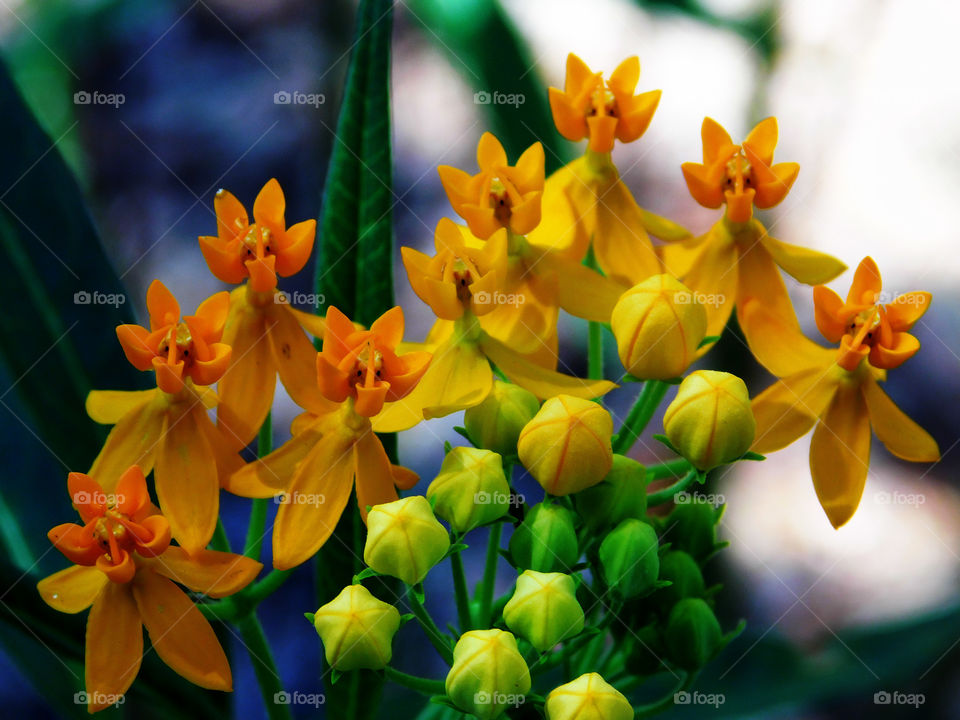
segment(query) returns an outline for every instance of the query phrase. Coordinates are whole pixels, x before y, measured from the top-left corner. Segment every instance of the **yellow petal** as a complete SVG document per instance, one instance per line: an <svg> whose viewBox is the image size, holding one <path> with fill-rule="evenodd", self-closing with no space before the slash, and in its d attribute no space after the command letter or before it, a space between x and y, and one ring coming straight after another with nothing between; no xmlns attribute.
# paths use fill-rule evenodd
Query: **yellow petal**
<svg viewBox="0 0 960 720"><path fill-rule="evenodd" d="M818 285L831 281L846 270L846 265L832 256L800 246L786 243L771 237L764 232L761 237L761 241L776 263L786 272L802 283L810 285Z"/></svg>
<svg viewBox="0 0 960 720"><path fill-rule="evenodd" d="M830 367L822 368L816 367L780 380L755 397L752 402L752 409L757 424L755 438L752 448L755 452L766 453L782 449L807 433L825 411L833 396L837 386L836 375Z"/></svg>
<svg viewBox="0 0 960 720"><path fill-rule="evenodd" d="M608 323L614 306L622 294L629 288L578 263L574 263L552 253L544 253L536 265L541 272L551 272L557 275L558 304L570 314L597 322Z"/></svg>
<svg viewBox="0 0 960 720"><path fill-rule="evenodd" d="M604 273L628 287L661 272L660 261L645 230L641 211L627 186L618 178L599 199L596 208L596 225L593 237L593 245L597 260Z"/></svg>
<svg viewBox="0 0 960 720"><path fill-rule="evenodd" d="M733 144L731 137L727 131L716 121L709 117L705 117L702 124L701 133L703 149L703 164L711 163L721 152L725 148Z"/></svg>
<svg viewBox="0 0 960 720"><path fill-rule="evenodd" d="M865 401L858 385L854 383L839 384L833 399L824 416L814 431L810 449L810 465L815 489L821 505L834 528L839 528L851 519L857 508L862 496L868 471L871 439L870 422Z"/></svg>
<svg viewBox="0 0 960 720"><path fill-rule="evenodd" d="M61 612L73 614L85 610L91 606L103 590L108 581L107 576L95 568L75 565L51 575L38 582L38 591L45 602L51 607Z"/></svg>
<svg viewBox="0 0 960 720"><path fill-rule="evenodd" d="M104 445L90 469L89 473L101 486L105 492L112 492L121 475L133 465L139 465L144 474L149 474L153 467L157 444L161 434L165 415L168 406L162 393L154 389L154 396L148 403L134 408L121 418L110 432Z"/></svg>
<svg viewBox="0 0 960 720"><path fill-rule="evenodd" d="M785 284L778 268L771 255L761 241L765 231L759 222L753 222L749 227L748 235L738 237L739 256L738 260L739 270L737 296L736 301L741 315L744 307L752 300L760 301L764 308L782 323L799 331L799 324Z"/></svg>
<svg viewBox="0 0 960 720"><path fill-rule="evenodd" d="M749 346L756 359L769 371L777 377L788 377L813 368L824 368L833 364L837 350L825 348L808 339L798 327L786 324L773 314L757 299L747 303L739 314L741 324L748 339Z"/></svg>
<svg viewBox="0 0 960 720"><path fill-rule="evenodd" d="M593 228L586 219L581 219L580 206L575 204L572 195L583 198L583 203L593 193L585 186L585 180L581 178L585 163L582 157L556 171L546 179L541 200L542 205L541 222L527 236L527 240L534 245L561 253L573 262L581 262L586 254Z"/></svg>
<svg viewBox="0 0 960 720"><path fill-rule="evenodd" d="M138 391L123 391L93 390L88 393L85 405L88 416L95 422L102 424L113 425L119 422L122 417L135 408L141 407L151 400L156 394L156 389Z"/></svg>
<svg viewBox="0 0 960 720"><path fill-rule="evenodd" d="M150 566L155 572L196 592L202 593L212 598L222 598L233 594L247 586L258 574L262 568L262 564L245 556L226 552L203 550L191 557L181 547L171 546Z"/></svg>
<svg viewBox="0 0 960 720"><path fill-rule="evenodd" d="M354 445L353 449L355 466L357 502L362 516L366 520L368 507L391 502L398 499L391 463L380 441L371 429L362 435Z"/></svg>
<svg viewBox="0 0 960 720"><path fill-rule="evenodd" d="M549 345L550 337L555 334L559 312L557 300L558 284L556 276L550 273L540 275L535 265L531 268L523 261L514 261L508 269L506 282L501 292L492 299L497 307L480 318L480 324L485 331L525 355L539 352ZM551 356L550 367L555 366L555 356Z"/></svg>
<svg viewBox="0 0 960 720"><path fill-rule="evenodd" d="M706 336L717 336L722 334L733 308L736 295L739 276L738 267L738 256L735 245L729 235L721 230L711 233L703 245L695 262L683 282L694 294L695 298L703 304L708 318Z"/></svg>
<svg viewBox="0 0 960 720"><path fill-rule="evenodd" d="M162 435L158 444L154 480L160 507L170 524L172 535L189 553L194 553L204 548L212 537L216 525L219 501L219 485L215 456L200 428L194 413L204 410L187 409L167 414Z"/></svg>
<svg viewBox="0 0 960 720"><path fill-rule="evenodd" d="M331 431L322 438L298 466L289 489L279 507L274 526L273 541L273 562L276 569L290 569L312 557L332 534L350 498L355 470L353 450L356 435L345 428L332 425Z"/></svg>
<svg viewBox="0 0 960 720"><path fill-rule="evenodd" d="M649 211L643 208L639 208L640 212L640 219L643 226L648 233L665 242L679 242L691 239L692 235L688 230L677 223Z"/></svg>
<svg viewBox="0 0 960 720"><path fill-rule="evenodd" d="M288 306L283 304L275 304L268 307L267 311L268 335L274 363L281 381L291 397L297 405L317 415L327 413L335 409L335 405L326 399L320 392L317 380L317 351Z"/></svg>
<svg viewBox="0 0 960 720"><path fill-rule="evenodd" d="M144 625L147 629L153 648L164 662L176 672L194 684L208 689L226 691L232 690L232 677L228 661L213 629L190 598L170 580L149 570L141 570L133 581L133 594Z"/></svg>
<svg viewBox="0 0 960 720"><path fill-rule="evenodd" d="M129 585L107 582L102 593L94 603L87 621L85 659L85 686L89 697L88 711L95 712L111 705L110 699L115 697L114 702L129 689L139 670L143 653L143 636L140 615Z"/></svg>
<svg viewBox="0 0 960 720"><path fill-rule="evenodd" d="M499 341L489 336L481 340L481 346L486 354L511 381L525 388L542 399L561 394L587 399L592 399L601 396L618 386L606 380L588 380L566 375L535 365L519 354Z"/></svg>
<svg viewBox="0 0 960 720"><path fill-rule="evenodd" d="M941 458L937 442L920 426L899 409L890 397L881 389L876 380L869 376L864 381L862 386L863 394L868 410L873 431L891 453L902 459L915 462L936 462Z"/></svg>
<svg viewBox="0 0 960 720"><path fill-rule="evenodd" d="M246 497L257 497L262 498L273 497L291 484L297 464L314 448L320 437L314 417L311 427L297 434L277 449L262 458L256 459L245 465L227 479L224 487L228 492Z"/></svg>
<svg viewBox="0 0 960 720"><path fill-rule="evenodd" d="M778 125L775 117L768 117L761 121L750 131L743 144L750 147L765 165L771 164L778 137Z"/></svg>

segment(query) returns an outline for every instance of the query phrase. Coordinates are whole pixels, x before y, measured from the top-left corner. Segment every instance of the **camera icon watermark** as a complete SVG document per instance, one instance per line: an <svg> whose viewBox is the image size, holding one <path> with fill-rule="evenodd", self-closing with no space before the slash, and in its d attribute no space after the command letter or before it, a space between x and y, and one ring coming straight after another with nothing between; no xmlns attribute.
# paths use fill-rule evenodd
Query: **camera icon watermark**
<svg viewBox="0 0 960 720"><path fill-rule="evenodd" d="M278 292L274 295L274 300L275 304L293 305L300 307L306 307L319 308L325 306L325 295L321 293L306 293L298 291L293 291L292 293Z"/></svg>
<svg viewBox="0 0 960 720"><path fill-rule="evenodd" d="M324 494L304 493L297 491L292 492L284 492L274 497L275 504L280 505L288 504L297 505L306 505L319 506L325 504L326 498Z"/></svg>
<svg viewBox="0 0 960 720"><path fill-rule="evenodd" d="M318 108L325 103L325 95L321 93L305 93L297 90L291 91L283 91L274 92L273 101L275 105L306 105Z"/></svg>
<svg viewBox="0 0 960 720"><path fill-rule="evenodd" d="M885 705L910 706L918 708L925 703L925 694L921 693L906 693L898 691L877 691L872 698L875 705Z"/></svg>
<svg viewBox="0 0 960 720"><path fill-rule="evenodd" d="M516 108L525 103L525 95L521 93L505 93L495 90L493 91L481 90L474 93L474 104L479 105L510 105Z"/></svg>
<svg viewBox="0 0 960 720"><path fill-rule="evenodd" d="M91 693L86 691L79 691L74 694L73 700L76 705L119 706L125 703L125 694L112 694L95 691Z"/></svg>
<svg viewBox="0 0 960 720"><path fill-rule="evenodd" d="M523 305L526 301L525 295L521 293L506 293L499 291L493 292L481 291L472 295L473 302L479 305L509 305L516 307Z"/></svg>
<svg viewBox="0 0 960 720"><path fill-rule="evenodd" d="M116 308L126 303L126 296L121 293L105 293L95 290L93 291L81 290L74 293L73 299L74 305L105 305L112 306Z"/></svg>
<svg viewBox="0 0 960 720"><path fill-rule="evenodd" d="M107 105L116 108L125 103L125 95L122 93L104 93L96 90L92 91L81 90L74 93L73 98L74 105Z"/></svg>
<svg viewBox="0 0 960 720"><path fill-rule="evenodd" d="M297 691L292 692L280 691L274 694L273 701L275 705L302 705L317 708L325 704L325 695L318 693L305 693Z"/></svg>
<svg viewBox="0 0 960 720"><path fill-rule="evenodd" d="M704 693L697 691L691 692L685 691L681 691L674 694L674 705L687 705L710 706L718 708L725 703L725 695L721 693Z"/></svg>

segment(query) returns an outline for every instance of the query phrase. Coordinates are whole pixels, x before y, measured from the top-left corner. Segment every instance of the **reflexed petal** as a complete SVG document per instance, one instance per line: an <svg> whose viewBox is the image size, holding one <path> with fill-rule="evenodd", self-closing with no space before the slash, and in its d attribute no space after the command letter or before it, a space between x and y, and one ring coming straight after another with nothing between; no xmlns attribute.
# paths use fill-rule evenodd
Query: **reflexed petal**
<svg viewBox="0 0 960 720"><path fill-rule="evenodd" d="M151 567L155 572L196 592L202 593L212 598L221 598L234 594L245 587L256 578L263 566L261 563L244 556L226 552L203 550L191 557L182 548L174 546L169 548Z"/></svg>
<svg viewBox="0 0 960 720"><path fill-rule="evenodd" d="M596 211L596 226L593 238L593 246L599 264L607 276L616 279L619 283L628 287L662 271L660 262L644 229L642 212L625 184L618 180L598 200Z"/></svg>
<svg viewBox="0 0 960 720"><path fill-rule="evenodd" d="M805 337L800 329L784 323L765 308L761 302L755 300L746 304L740 316L748 338L751 351L759 362L776 377L785 378L813 368L825 368L833 364L837 350L825 348Z"/></svg>
<svg viewBox="0 0 960 720"><path fill-rule="evenodd" d="M739 245L738 274L738 283L736 301L739 309L738 320L743 316L742 309L753 300L759 301L768 312L776 317L778 322L799 333L800 329L790 297L777 265L763 244L758 240L747 246ZM743 328L749 342L751 337L748 333L749 328ZM758 232L764 232L758 222L755 226Z"/></svg>
<svg viewBox="0 0 960 720"><path fill-rule="evenodd" d="M703 245L695 262L683 282L695 295L702 299L708 317L707 336L717 336L722 333L732 311L737 292L739 275L738 268L738 253L732 240L728 235L713 233Z"/></svg>
<svg viewBox="0 0 960 720"><path fill-rule="evenodd" d="M317 382L317 351L288 305L282 304L274 304L267 307L268 337L274 363L281 381L293 401L299 406L315 414L323 414L332 410L333 406L322 394Z"/></svg>
<svg viewBox="0 0 960 720"><path fill-rule="evenodd" d="M923 316L929 307L932 297L931 292L913 291L896 297L893 302L884 306L888 321L893 330L899 332L906 332Z"/></svg>
<svg viewBox="0 0 960 720"><path fill-rule="evenodd" d="M394 482L392 466L380 441L371 429L364 433L357 441L353 447L356 477L356 486L357 500L361 515L366 520L368 507L390 502L398 499L397 491Z"/></svg>
<svg viewBox="0 0 960 720"><path fill-rule="evenodd" d="M893 333L893 343L889 345L878 343L870 347L870 363L877 368L890 369L897 368L918 352L920 344L916 337L907 333Z"/></svg>
<svg viewBox="0 0 960 720"><path fill-rule="evenodd" d="M297 466L320 440L320 432L315 429L315 417L311 428L297 434L277 449L262 458L255 459L238 470L225 481L223 488L232 493L247 497L273 497L290 485Z"/></svg>
<svg viewBox="0 0 960 720"><path fill-rule="evenodd" d="M112 492L121 474L133 465L138 465L146 475L153 469L157 442L161 433L168 405L162 393L155 392L153 398L148 402L131 410L119 420L109 434L105 443L88 473L96 479L106 492Z"/></svg>
<svg viewBox="0 0 960 720"><path fill-rule="evenodd" d="M544 253L536 266L543 272L557 273L558 304L572 315L597 322L608 323L614 306L621 296L628 288L578 263L574 263L552 253Z"/></svg>
<svg viewBox="0 0 960 720"><path fill-rule="evenodd" d="M147 629L153 648L164 662L176 672L194 684L208 689L226 691L232 690L232 676L226 656L211 626L190 598L170 580L149 570L139 572L133 584L133 593L143 624Z"/></svg>
<svg viewBox="0 0 960 720"><path fill-rule="evenodd" d="M940 458L939 448L935 440L920 426L899 409L890 397L884 392L873 378L868 376L861 387L870 418L870 423L874 432L892 454L902 459L915 462L937 462Z"/></svg>
<svg viewBox="0 0 960 720"><path fill-rule="evenodd" d="M807 433L826 410L836 390L837 384L836 374L828 368L815 367L783 379L772 385L752 400L752 409L757 425L755 438L752 448L755 452L766 453L782 449Z"/></svg>
<svg viewBox="0 0 960 720"><path fill-rule="evenodd" d="M823 336L831 343L839 343L847 328L846 318L841 312L844 306L843 301L837 293L823 285L819 285L813 288L815 319L818 328Z"/></svg>
<svg viewBox="0 0 960 720"><path fill-rule="evenodd" d="M73 614L83 611L92 605L109 581L105 575L95 568L75 565L55 573L38 582L37 588L42 598L49 606L61 612Z"/></svg>
<svg viewBox="0 0 960 720"><path fill-rule="evenodd" d="M859 387L855 384L840 384L832 402L814 432L810 450L810 465L815 489L820 503L834 528L839 528L851 519L861 500L868 471L871 439L870 423L866 405Z"/></svg>
<svg viewBox="0 0 960 720"><path fill-rule="evenodd" d="M316 338L323 339L326 328L326 322L323 316L301 311L294 308L290 307L290 311L300 324L308 333Z"/></svg>
<svg viewBox="0 0 960 720"><path fill-rule="evenodd" d="M643 208L639 208L640 212L640 220L647 233L665 242L679 242L691 239L692 235L688 230L677 223L649 211Z"/></svg>
<svg viewBox="0 0 960 720"><path fill-rule="evenodd" d="M810 285L817 285L829 282L846 270L846 265L830 255L796 245L788 244L771 237L765 233L761 236L761 241L776 263L786 272L802 283Z"/></svg>
<svg viewBox="0 0 960 720"><path fill-rule="evenodd" d="M411 489L419 482L420 478L417 473L403 466L396 465L392 465L391 469L394 485L400 490L407 490Z"/></svg>
<svg viewBox="0 0 960 720"><path fill-rule="evenodd" d="M108 582L94 603L87 621L85 657L85 687L89 697L88 711L95 712L114 704L105 701L115 697L114 702L129 689L139 671L143 653L143 636L140 614L129 585ZM93 703L98 698L101 703Z"/></svg>
<svg viewBox="0 0 960 720"><path fill-rule="evenodd" d="M95 422L102 424L114 425L125 415L132 410L143 406L157 395L157 389L136 391L125 391L91 390L87 396L85 406L88 416Z"/></svg>

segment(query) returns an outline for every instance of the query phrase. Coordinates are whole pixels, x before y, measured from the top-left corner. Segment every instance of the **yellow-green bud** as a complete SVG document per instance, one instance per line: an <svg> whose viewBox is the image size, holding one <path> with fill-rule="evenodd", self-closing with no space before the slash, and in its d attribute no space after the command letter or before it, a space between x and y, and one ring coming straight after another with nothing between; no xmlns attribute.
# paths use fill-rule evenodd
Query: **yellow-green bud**
<svg viewBox="0 0 960 720"><path fill-rule="evenodd" d="M458 708L483 720L499 717L507 708L521 706L532 685L528 667L518 649L515 637L511 633L495 629L468 631L461 636L454 649L454 661L445 681L446 694Z"/></svg>
<svg viewBox="0 0 960 720"><path fill-rule="evenodd" d="M664 417L664 428L668 439L689 462L703 472L734 460L748 451L754 440L756 425L747 388L740 378L729 373L706 370L700 370L692 373L683 380L673 401L666 409Z"/></svg>
<svg viewBox="0 0 960 720"><path fill-rule="evenodd" d="M704 600L697 598L687 598L678 602L673 608L670 613L665 634L666 647L669 659L679 666L689 671L696 671L711 660L721 646L722 632L714 613Z"/></svg>
<svg viewBox="0 0 960 720"><path fill-rule="evenodd" d="M516 385L497 380L487 397L478 405L467 409L464 414L464 424L470 439L481 447L495 451L505 457L512 457L516 455L518 439L523 428L538 412L540 404L536 396L527 390Z"/></svg>
<svg viewBox="0 0 960 720"><path fill-rule="evenodd" d="M534 648L541 652L548 650L565 638L578 634L584 628L584 612L576 598L576 586L572 576L561 573L543 573L526 569L518 578L514 594L504 607L503 618L511 631L529 641Z"/></svg>
<svg viewBox="0 0 960 720"><path fill-rule="evenodd" d="M552 690L547 697L545 705L546 720L633 720L634 710L626 697L603 679L598 673L590 672Z"/></svg>
<svg viewBox="0 0 960 720"><path fill-rule="evenodd" d="M398 578L411 586L421 582L428 572L446 553L449 547L449 536L447 530L437 521L425 496L416 495L373 507L367 515L367 537L364 549L364 562L378 573Z"/></svg>
<svg viewBox="0 0 960 720"><path fill-rule="evenodd" d="M688 597L701 597L705 590L705 584L699 566L692 556L680 550L670 550L660 560L660 567L659 580L668 581L672 584L656 591L654 598L664 610L668 610L679 601Z"/></svg>
<svg viewBox="0 0 960 720"><path fill-rule="evenodd" d="M400 615L396 608L374 597L364 586L357 584L344 588L333 600L319 608L314 616L314 626L323 643L327 662L332 667L343 672L360 669L382 669L390 662L392 654L392 640L401 623Z"/></svg>
<svg viewBox="0 0 960 720"><path fill-rule="evenodd" d="M560 395L547 400L533 419L523 428L518 443L519 460L548 493L561 496L577 492L601 482L611 468L612 460L611 440L613 425L609 412L595 402L565 395Z"/></svg>
<svg viewBox="0 0 960 720"><path fill-rule="evenodd" d="M602 482L575 495L574 500L577 512L591 531L605 527L611 527L628 518L643 519L646 514L646 471L643 465L625 456L616 454L610 471Z"/></svg>
<svg viewBox="0 0 960 720"><path fill-rule="evenodd" d="M633 287L622 295L612 311L611 326L617 341L619 356L626 370L633 376L646 380L666 380L681 376L693 361L707 330L707 314L705 309L687 287L671 276L663 274L650 277Z"/></svg>
<svg viewBox="0 0 960 720"><path fill-rule="evenodd" d="M521 524L514 531L509 542L509 551L516 567L522 569L531 569L540 572L567 572L577 561L579 554L577 537L571 512L558 504L540 503L529 511Z"/></svg>
<svg viewBox="0 0 960 720"><path fill-rule="evenodd" d="M599 551L599 559L605 582L619 597L626 599L636 596L650 589L655 585L659 573L658 538L656 532L648 523L635 519L628 519L623 521L603 539Z"/></svg>
<svg viewBox="0 0 960 720"><path fill-rule="evenodd" d="M696 559L701 561L714 552L717 546L716 535L716 525L723 512L705 500L694 495L689 502L676 505L667 520L668 531L666 538L674 548L684 550Z"/></svg>
<svg viewBox="0 0 960 720"><path fill-rule="evenodd" d="M428 487L426 497L432 502L436 515L447 521L456 532L464 533L476 527L496 520L508 513L510 489L503 468L501 456L493 451L464 447L455 447L445 456L438 475Z"/></svg>

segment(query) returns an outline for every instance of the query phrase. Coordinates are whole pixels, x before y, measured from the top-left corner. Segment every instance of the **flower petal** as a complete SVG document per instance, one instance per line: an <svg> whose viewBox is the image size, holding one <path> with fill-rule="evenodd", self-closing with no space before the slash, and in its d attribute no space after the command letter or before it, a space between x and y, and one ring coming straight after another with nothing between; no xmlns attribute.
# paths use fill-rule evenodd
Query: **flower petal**
<svg viewBox="0 0 960 720"><path fill-rule="evenodd" d="M281 381L291 398L299 406L317 415L331 412L335 406L322 395L317 381L317 351L288 305L282 304L274 304L267 307L267 332L274 363Z"/></svg>
<svg viewBox="0 0 960 720"><path fill-rule="evenodd" d="M775 148L778 141L778 126L776 117L768 117L756 124L745 139L743 145L749 147L761 161L765 165L771 165Z"/></svg>
<svg viewBox="0 0 960 720"><path fill-rule="evenodd" d="M760 364L777 377L785 378L813 368L824 368L833 364L837 350L823 347L808 339L798 327L783 322L766 308L760 300L754 300L747 303L739 314L741 324L748 339L750 349Z"/></svg>
<svg viewBox="0 0 960 720"><path fill-rule="evenodd" d="M102 592L109 581L103 573L93 567L74 565L51 575L38 582L38 591L45 602L51 607L61 612L72 614L82 612L91 606Z"/></svg>
<svg viewBox="0 0 960 720"><path fill-rule="evenodd" d="M125 391L91 390L88 394L86 399L85 408L88 415L95 423L112 425L118 423L122 417L132 410L143 406L156 395L156 389L136 391Z"/></svg>
<svg viewBox="0 0 960 720"><path fill-rule="evenodd" d="M753 399L752 408L756 423L756 434L752 448L755 452L766 453L782 449L807 433L825 411L837 388L836 374L828 368L815 367L776 382Z"/></svg>
<svg viewBox="0 0 960 720"><path fill-rule="evenodd" d="M319 441L321 434L315 427L315 422L312 427L297 434L278 448L264 457L253 460L231 475L224 483L224 489L232 493L246 497L257 497L262 498L273 497L291 484L298 463L303 460Z"/></svg>
<svg viewBox="0 0 960 720"><path fill-rule="evenodd" d="M232 595L250 584L256 577L263 567L261 563L242 555L210 550L202 550L193 556L188 555L182 548L174 546L166 550L151 567L153 571L190 589L213 598L220 598Z"/></svg>
<svg viewBox="0 0 960 720"><path fill-rule="evenodd" d="M129 688L138 674L143 654L143 635L140 614L129 585L108 582L94 603L87 621L85 659L85 686L89 697L88 710L94 712L103 709L116 702Z"/></svg>
<svg viewBox="0 0 960 720"><path fill-rule="evenodd" d="M485 170L508 166L508 160L504 148L497 138L490 132L484 132L478 143L477 154L477 162L481 170Z"/></svg>
<svg viewBox="0 0 960 720"><path fill-rule="evenodd" d="M261 189L255 199L253 209L254 218L256 223L267 226L275 232L284 229L285 200L283 192L279 183L275 178L271 178Z"/></svg>
<svg viewBox="0 0 960 720"><path fill-rule="evenodd" d="M660 261L644 228L642 212L625 184L618 179L600 199L596 211L596 226L593 243L597 259L605 274L628 287L662 271Z"/></svg>
<svg viewBox="0 0 960 720"><path fill-rule="evenodd" d="M861 386L868 411L873 431L891 453L899 458L914 462L937 462L940 458L938 444L925 430L900 410L890 397L882 390L876 380L868 376Z"/></svg>
<svg viewBox="0 0 960 720"><path fill-rule="evenodd" d="M144 508L150 504L150 500L143 471L139 466L132 466L120 476L116 488L117 510L127 516L135 518Z"/></svg>
<svg viewBox="0 0 960 720"><path fill-rule="evenodd" d="M213 275L223 282L231 284L236 284L241 282L248 276L241 253L241 247L238 242L226 243L218 237L206 236L199 236L198 240L202 254L208 267Z"/></svg>
<svg viewBox="0 0 960 720"><path fill-rule="evenodd" d="M136 407L123 416L110 432L104 445L90 469L89 474L96 479L106 492L112 492L123 472L133 465L138 465L146 475L153 469L157 443L161 433L168 405L163 395L155 389L153 398L142 406Z"/></svg>
<svg viewBox="0 0 960 720"><path fill-rule="evenodd" d="M102 548L97 544L92 532L85 527L74 523L64 523L54 527L48 531L47 535L52 544L70 561L80 565L87 566L92 566L103 552Z"/></svg>
<svg viewBox="0 0 960 720"><path fill-rule="evenodd" d="M708 316L706 336L719 336L723 331L732 311L737 294L739 276L737 251L731 237L723 231L712 232L699 251L699 256L682 282L701 299Z"/></svg>
<svg viewBox="0 0 960 720"><path fill-rule="evenodd" d="M920 348L919 339L908 333L893 333L892 343L888 345L881 342L876 343L869 350L870 363L876 368L891 369L897 368L918 352Z"/></svg>
<svg viewBox="0 0 960 720"><path fill-rule="evenodd" d="M356 471L356 488L357 500L361 515L366 522L367 508L380 504L391 502L398 499L391 463L380 441L371 428L358 439L353 448Z"/></svg>
<svg viewBox="0 0 960 720"><path fill-rule="evenodd" d="M716 121L709 117L705 117L702 124L701 130L701 134L703 149L703 163L708 164L714 162L725 148L733 145L732 139L728 132Z"/></svg>
<svg viewBox="0 0 960 720"><path fill-rule="evenodd" d="M868 256L861 261L856 270L847 297L847 305L874 305L882 290L882 279L878 268L874 260Z"/></svg>
<svg viewBox="0 0 960 720"><path fill-rule="evenodd" d="M160 280L155 279L148 288L146 299L150 320L150 330L155 331L166 326L176 324L180 319L180 306L176 299L168 288Z"/></svg>
<svg viewBox="0 0 960 720"><path fill-rule="evenodd" d="M287 277L299 272L306 264L313 250L316 232L316 222L314 218L294 224L285 231L285 245L276 252L276 270L279 275Z"/></svg>
<svg viewBox="0 0 960 720"><path fill-rule="evenodd" d="M665 242L681 242L692 238L690 231L678 224L666 218L651 212L643 208L639 208L640 212L640 220L647 233Z"/></svg>
<svg viewBox="0 0 960 720"><path fill-rule="evenodd" d="M164 662L176 672L194 684L208 689L226 691L232 690L232 676L226 656L211 626L188 596L170 580L148 569L138 573L133 584L133 595L143 623L147 629L153 648Z"/></svg>
<svg viewBox="0 0 960 720"><path fill-rule="evenodd" d="M815 319L818 328L823 336L831 343L839 343L847 329L847 319L843 312L844 305L843 301L837 293L823 285L819 285L813 288Z"/></svg>
<svg viewBox="0 0 960 720"><path fill-rule="evenodd" d="M557 279L558 303L565 310L572 315L597 322L609 323L613 308L627 287L581 264L571 262L554 253L544 252L536 266L542 272L556 273Z"/></svg>
<svg viewBox="0 0 960 720"><path fill-rule="evenodd" d="M912 327L925 313L928 309L932 299L931 293L922 291L913 291L898 296L890 303L884 306L888 321L895 332L908 332Z"/></svg>
<svg viewBox="0 0 960 720"><path fill-rule="evenodd" d="M217 219L218 235L220 239L226 241L239 239L245 232L249 224L248 215L243 205L233 194L221 188L216 194L214 200L214 208Z"/></svg>
<svg viewBox="0 0 960 720"><path fill-rule="evenodd" d="M770 253L777 265L800 282L810 285L818 285L831 281L846 270L846 265L832 256L800 246L786 243L769 236L764 232L760 239L766 249Z"/></svg>

